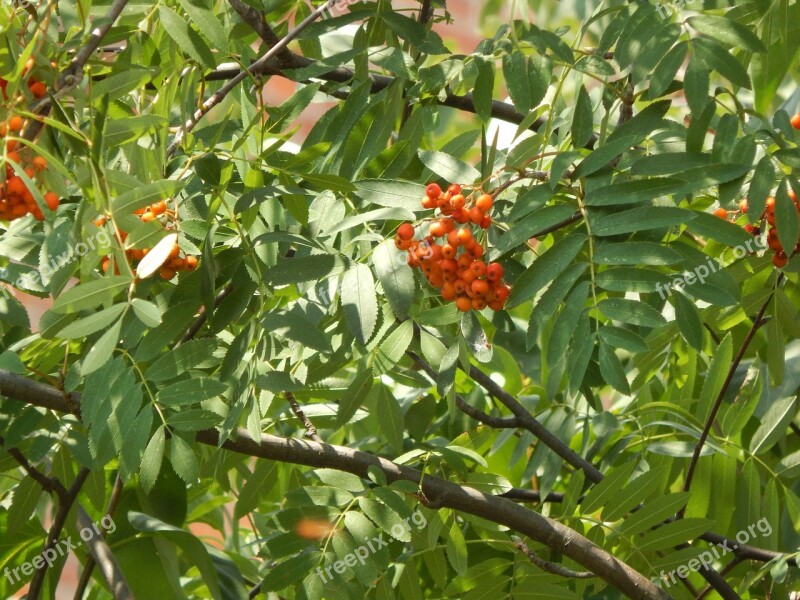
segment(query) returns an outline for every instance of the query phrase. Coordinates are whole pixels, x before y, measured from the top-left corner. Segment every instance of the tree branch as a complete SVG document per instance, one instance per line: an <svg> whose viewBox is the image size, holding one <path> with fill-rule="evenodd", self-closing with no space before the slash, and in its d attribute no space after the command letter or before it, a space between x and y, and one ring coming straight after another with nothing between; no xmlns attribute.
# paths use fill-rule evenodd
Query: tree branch
<svg viewBox="0 0 800 600"><path fill-rule="evenodd" d="M323 442L322 438L319 436L316 428L310 420L305 414L294 396L291 392L284 392L284 396L289 403L293 412L305 427L307 433L307 437L317 442Z"/></svg>
<svg viewBox="0 0 800 600"><path fill-rule="evenodd" d="M73 600L82 600L86 589L90 581L95 564L94 558L90 554L85 565L74 595ZM113 517L123 488L122 480L118 472L116 477L106 512L106 516ZM104 538L107 534L107 529L103 528L101 534Z"/></svg>
<svg viewBox="0 0 800 600"><path fill-rule="evenodd" d="M101 535L92 536L86 543L90 553L100 570L115 600L136 600L128 584L105 539ZM82 529L93 529L93 522L79 503L78 505L77 526Z"/></svg>
<svg viewBox="0 0 800 600"><path fill-rule="evenodd" d="M84 483L90 473L89 469L84 468L79 471L77 476L69 490L64 490L64 497L59 500L58 507L54 520L50 527L42 554L55 547L58 542L58 538L62 531L72 507L76 500ZM36 600L40 597L42 588L49 563L45 562L41 568L35 570L31 580L27 598L31 600Z"/></svg>
<svg viewBox="0 0 800 600"><path fill-rule="evenodd" d="M763 323L765 313L774 295L774 290L761 307L736 356L731 364L725 380L718 394L711 411L707 419L703 430L695 446L693 454L687 470L684 491L689 491L691 486L695 470L705 443L728 388L745 353L756 333ZM775 288L779 286L785 273L781 272L776 281ZM685 514L683 509L678 516Z"/></svg>
<svg viewBox="0 0 800 600"><path fill-rule="evenodd" d="M427 498L432 498L445 507L471 514L508 527L568 556L631 598L664 600L671 597L644 576L575 531L507 499L494 496L427 474L423 477L421 472L354 449L306 440L292 439L263 434L259 440L252 439L246 431L239 429L235 439L228 439L220 445L219 433L214 429L197 432L196 442L251 456L317 468L333 468L367 478L369 467L377 467L383 471L389 482L404 480L416 483ZM70 412L66 401L57 389L30 382L23 377L0 369L0 393L32 404L51 408L57 406L60 412ZM119 587L123 582L113 570L113 559L104 540L95 537L92 549L95 559L102 568L112 590L123 592ZM30 389L23 397L10 396L9 389L19 391L27 387L24 382L31 384ZM74 404L79 406L80 394L72 394Z"/></svg>
<svg viewBox="0 0 800 600"><path fill-rule="evenodd" d="M327 0L327 2L314 11L305 19L272 47L249 68L243 69L219 90L210 96L183 126L167 150L167 157L172 156L179 146L185 135L193 129L202 117L218 104L245 79L268 64L271 59L276 56L305 29L320 17L333 4L338 0Z"/></svg>

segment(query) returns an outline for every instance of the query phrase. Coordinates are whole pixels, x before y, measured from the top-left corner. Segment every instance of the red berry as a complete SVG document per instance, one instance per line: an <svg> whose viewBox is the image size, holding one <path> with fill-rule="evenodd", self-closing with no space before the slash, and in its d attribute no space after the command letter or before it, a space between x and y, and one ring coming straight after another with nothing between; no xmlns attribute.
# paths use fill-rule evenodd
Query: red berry
<svg viewBox="0 0 800 600"><path fill-rule="evenodd" d="M791 123L794 128L800 130L800 113L796 113L791 119Z"/></svg>
<svg viewBox="0 0 800 600"><path fill-rule="evenodd" d="M397 231L397 237L401 240L407 241L412 239L414 235L414 227L409 223L404 223L400 225Z"/></svg>
<svg viewBox="0 0 800 600"><path fill-rule="evenodd" d="M479 196L476 202L475 206L485 212L491 208L493 204L493 199L491 195L487 194L482 194L484 195Z"/></svg>
<svg viewBox="0 0 800 600"><path fill-rule="evenodd" d="M502 266L498 263L494 262L489 264L486 269L486 278L490 281L494 282L502 280L504 274L504 270Z"/></svg>
<svg viewBox="0 0 800 600"><path fill-rule="evenodd" d="M441 195L442 191L439 185L435 183L430 183L426 188L426 194L429 198L433 199L437 199Z"/></svg>

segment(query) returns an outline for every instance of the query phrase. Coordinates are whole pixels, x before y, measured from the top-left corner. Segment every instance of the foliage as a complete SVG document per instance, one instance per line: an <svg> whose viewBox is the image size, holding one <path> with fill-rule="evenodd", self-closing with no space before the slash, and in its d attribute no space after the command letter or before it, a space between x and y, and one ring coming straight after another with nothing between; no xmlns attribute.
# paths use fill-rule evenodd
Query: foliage
<svg viewBox="0 0 800 600"><path fill-rule="evenodd" d="M75 535L78 504L98 522L111 506L117 528L107 536L114 557L137 598L246 598L250 590L269 598L619 598L628 576L573 554L593 543L649 580L689 564L688 584L666 589L673 598L694 598L707 584L691 561L724 537L749 546L710 561L734 592L714 583L719 597L786 598L798 585L794 557L800 541L800 432L794 422L800 385L798 215L800 133L793 128L800 3L784 1L694 5L608 2L512 3L482 2L485 37L470 54L457 54L437 31L451 20L446 0L411 2L402 10L388 1L338 3L300 31L292 45L259 58L313 10L300 0L163 0L157 4L84 0L15 7L2 3L4 115L25 118L23 131L8 130L2 163L19 176L8 156L14 148L49 165L38 177L62 199L54 207L36 192L28 215L0 224L0 282L50 303L37 324L12 292L0 295L0 548L0 569L19 567L42 552L54 504L67 507L64 535ZM500 262L511 290L505 309L460 312L412 268L393 242L399 224L433 217L419 202L429 182L458 184L493 196L492 223L480 237L488 261ZM461 497L427 498L425 486L441 479L491 495L497 517ZM318 574L381 534L387 543L328 579ZM278 104L260 90L270 77L300 82L289 98ZM60 558L40 583L42 594L53 598L65 562ZM769 220L787 260L779 269L765 248ZM28 57L48 94L39 100L24 83ZM103 571L95 568L87 593L92 598L110 597ZM544 534L547 524L565 525L557 535L578 534L574 548ZM298 116L326 107L307 134L298 135ZM30 580L3 577L0 596L9 598ZM570 572L542 570L536 556ZM231 78L256 60L238 86ZM85 567L89 547L73 550Z"/></svg>

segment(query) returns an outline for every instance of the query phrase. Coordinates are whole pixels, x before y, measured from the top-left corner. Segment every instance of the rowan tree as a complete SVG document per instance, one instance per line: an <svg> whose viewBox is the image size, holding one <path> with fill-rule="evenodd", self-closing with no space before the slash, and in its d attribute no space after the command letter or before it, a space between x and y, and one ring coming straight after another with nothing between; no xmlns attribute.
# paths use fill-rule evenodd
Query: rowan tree
<svg viewBox="0 0 800 600"><path fill-rule="evenodd" d="M800 7L797 2L477 2L484 38L466 54L456 49L451 32L462 26L446 0L329 2L290 0L41 1L2 2L0 236L0 597L66 598L67 555L78 558L80 578L74 598L379 598L638 598L788 598L798 587L800 429L795 422L800 374L798 288L800 95L796 92ZM295 82L289 98L276 100L269 82ZM34 300L47 306L41 318L30 309Z"/></svg>

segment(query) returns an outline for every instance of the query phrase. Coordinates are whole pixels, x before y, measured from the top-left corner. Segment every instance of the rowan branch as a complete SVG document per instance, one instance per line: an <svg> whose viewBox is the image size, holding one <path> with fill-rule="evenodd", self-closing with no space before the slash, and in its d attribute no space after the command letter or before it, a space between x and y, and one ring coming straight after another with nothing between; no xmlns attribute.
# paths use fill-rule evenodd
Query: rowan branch
<svg viewBox="0 0 800 600"><path fill-rule="evenodd" d="M243 69L219 90L212 94L182 127L167 150L167 157L172 156L179 146L186 134L190 132L204 115L217 105L244 80L268 64L271 59L276 56L293 40L304 30L320 17L333 4L338 0L329 0L313 12L272 47L250 67Z"/></svg>
<svg viewBox="0 0 800 600"><path fill-rule="evenodd" d="M31 479L40 485L45 492L56 495L58 502L58 506L56 514L47 535L42 553L54 548L66 522L69 513L84 483L90 472L85 468L81 469L71 487L67 489L60 480L46 475L30 463L18 448L7 448L6 452L16 461ZM40 595L46 572L49 565L46 561L41 567L35 570L29 585L27 596L29 600L38 600ZM5 439L0 435L0 446L5 446Z"/></svg>
<svg viewBox="0 0 800 600"><path fill-rule="evenodd" d="M323 442L322 438L318 434L317 429L306 415L291 392L284 392L284 396L289 403L293 412L304 426L306 430L306 435L311 439L318 442Z"/></svg>
<svg viewBox="0 0 800 600"><path fill-rule="evenodd" d="M234 439L228 439L220 444L219 432L213 429L197 432L196 441L203 444L251 456L317 468L331 468L368 478L368 469L376 467L382 470L389 482L404 480L417 484L425 497L433 499L445 507L477 516L508 527L554 550L561 552L631 598L664 600L671 597L643 575L575 531L556 521L552 520L507 499L483 493L469 487L460 485L419 471L358 450L314 441L285 438L264 434L257 440L250 437L246 430L238 430ZM9 388L19 391L25 387L26 378L0 369L0 393L15 399L50 408L55 407L61 412L69 412L69 406L59 391L54 388L37 384L21 397L11 396ZM90 548L112 590L121 594L118 598L126 598L120 573L115 572L113 559L104 540L97 537ZM80 394L74 393L71 398L76 406L80 406Z"/></svg>
<svg viewBox="0 0 800 600"><path fill-rule="evenodd" d="M136 600L124 576L105 539L101 535L93 536L86 542L90 553L100 570L115 600ZM78 510L77 524L80 529L93 528L93 522L79 503Z"/></svg>
<svg viewBox="0 0 800 600"><path fill-rule="evenodd" d="M491 416L467 403L461 395L455 393L455 401L457 408L469 416L481 423L493 428L500 429L514 429L523 427L521 423L516 417L507 418ZM414 352L409 350L405 353L436 383L436 372L427 362Z"/></svg>
<svg viewBox="0 0 800 600"><path fill-rule="evenodd" d="M726 393L732 381L736 371L745 353L756 333L763 323L765 313L774 295L774 290L762 305L750 329L745 337L737 354L731 364L726 377L709 414L702 432L695 446L692 458L689 464L683 490L689 492L695 471L701 453ZM784 276L782 271L776 280L775 289L780 285ZM678 515L680 516L684 514L683 509Z"/></svg>
<svg viewBox="0 0 800 600"><path fill-rule="evenodd" d="M64 489L64 497L59 500L57 511L48 533L42 553L43 555L49 550L55 548L59 537L65 525L69 514L90 472L88 468L82 468L69 490ZM40 569L36 569L31 579L27 599L36 600L40 597L49 563L45 562Z"/></svg>
<svg viewBox="0 0 800 600"><path fill-rule="evenodd" d="M94 568L96 564L92 555L90 554L84 567L74 595L73 600L82 600L86 589L90 581ZM106 512L107 517L112 518L116 510L123 487L122 480L118 472L116 477ZM104 538L107 534L107 528L103 527L101 534Z"/></svg>

